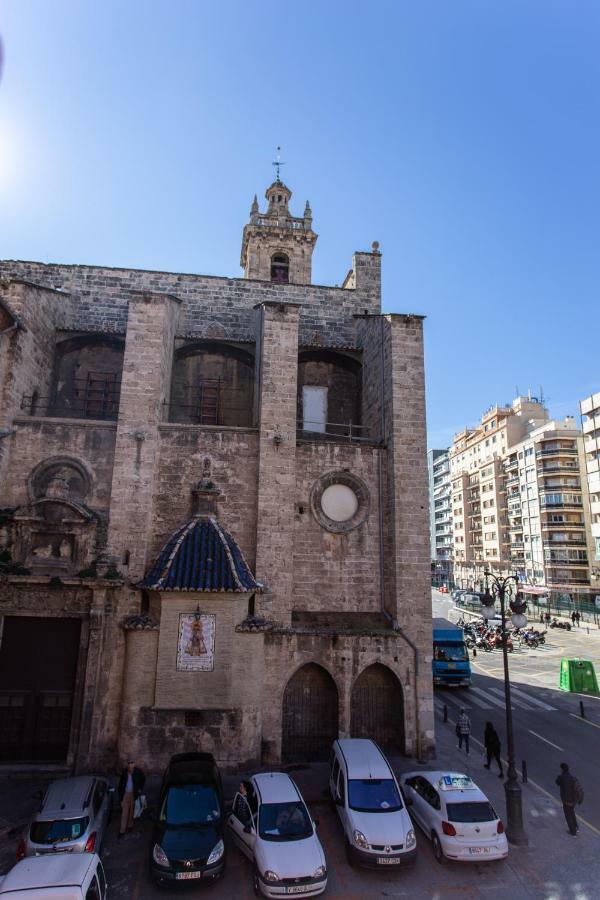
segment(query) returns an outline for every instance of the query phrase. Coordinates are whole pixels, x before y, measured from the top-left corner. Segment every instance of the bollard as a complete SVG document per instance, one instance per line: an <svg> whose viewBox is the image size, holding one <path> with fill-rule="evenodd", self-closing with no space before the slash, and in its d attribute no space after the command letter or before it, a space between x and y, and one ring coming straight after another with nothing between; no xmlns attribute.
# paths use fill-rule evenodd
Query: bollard
<svg viewBox="0 0 600 900"><path fill-rule="evenodd" d="M528 781L527 765L525 760L523 760L522 763L522 783L526 784Z"/></svg>
<svg viewBox="0 0 600 900"><path fill-rule="evenodd" d="M581 718L585 718L585 712L584 708L583 701L580 701L580 714Z"/></svg>
<svg viewBox="0 0 600 900"><path fill-rule="evenodd" d="M448 723L448 708L446 704L444 704L443 713L443 719L444 723Z"/></svg>

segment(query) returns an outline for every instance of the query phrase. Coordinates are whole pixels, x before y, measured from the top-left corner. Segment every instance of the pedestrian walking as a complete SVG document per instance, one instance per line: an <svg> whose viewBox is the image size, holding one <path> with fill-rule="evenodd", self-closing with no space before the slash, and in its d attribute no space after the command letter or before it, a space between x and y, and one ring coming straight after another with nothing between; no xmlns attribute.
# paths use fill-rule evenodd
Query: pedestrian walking
<svg viewBox="0 0 600 900"><path fill-rule="evenodd" d="M575 611L572 611L571 616L572 625L575 626L576 622L576 615Z"/></svg>
<svg viewBox="0 0 600 900"><path fill-rule="evenodd" d="M579 610L575 610L575 615L577 627L579 627L581 615Z"/></svg>
<svg viewBox="0 0 600 900"><path fill-rule="evenodd" d="M487 761L484 765L485 768L490 769L492 757L497 762L499 769L499 777L503 778L503 769L500 756L501 752L501 744L499 736L491 722L487 721L485 726L484 737L484 746L487 757Z"/></svg>
<svg viewBox="0 0 600 900"><path fill-rule="evenodd" d="M462 750L463 740L465 744L466 754L469 755L469 743L471 727L470 720L466 713L464 708L461 707L456 726L456 734L458 738L458 749Z"/></svg>
<svg viewBox="0 0 600 900"><path fill-rule="evenodd" d="M583 791L577 779L570 773L568 764L563 762L560 765L561 772L556 779L556 783L559 787L561 800L569 834L575 837L579 829L575 813L575 805L583 801Z"/></svg>
<svg viewBox="0 0 600 900"><path fill-rule="evenodd" d="M123 769L120 776L118 787L118 792L121 805L121 815L119 837L121 837L128 831L132 831L134 820L134 813L135 803L142 793L146 778L142 770L135 766L134 760L129 760L127 764Z"/></svg>

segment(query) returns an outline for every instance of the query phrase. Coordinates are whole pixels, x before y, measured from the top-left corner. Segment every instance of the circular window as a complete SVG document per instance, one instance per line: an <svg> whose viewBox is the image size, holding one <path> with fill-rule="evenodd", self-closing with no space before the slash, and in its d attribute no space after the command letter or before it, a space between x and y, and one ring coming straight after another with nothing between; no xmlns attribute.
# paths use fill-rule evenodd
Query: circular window
<svg viewBox="0 0 600 900"><path fill-rule="evenodd" d="M358 509L358 499L355 492L351 488L344 484L337 483L329 486L323 492L321 499L321 506L324 513L331 519L336 522L343 522L351 519Z"/></svg>
<svg viewBox="0 0 600 900"><path fill-rule="evenodd" d="M347 471L343 470L329 473L315 483L311 491L310 502L312 513L322 527L333 532L347 532L363 524L368 515L369 509L369 495L367 487L362 480Z"/></svg>

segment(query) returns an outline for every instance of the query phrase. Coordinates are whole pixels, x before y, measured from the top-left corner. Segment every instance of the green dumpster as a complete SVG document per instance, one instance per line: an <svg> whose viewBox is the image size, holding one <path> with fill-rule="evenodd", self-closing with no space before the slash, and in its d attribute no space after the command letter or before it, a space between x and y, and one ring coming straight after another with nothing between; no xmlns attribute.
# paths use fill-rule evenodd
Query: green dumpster
<svg viewBox="0 0 600 900"><path fill-rule="evenodd" d="M586 660L563 658L561 661L561 665L559 686L560 690L593 695L600 695L597 678L592 662Z"/></svg>

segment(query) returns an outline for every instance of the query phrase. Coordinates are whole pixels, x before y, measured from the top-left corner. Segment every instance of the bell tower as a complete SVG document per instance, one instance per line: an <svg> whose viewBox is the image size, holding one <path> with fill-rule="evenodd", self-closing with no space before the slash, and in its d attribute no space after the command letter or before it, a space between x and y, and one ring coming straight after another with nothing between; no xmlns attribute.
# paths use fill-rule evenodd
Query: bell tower
<svg viewBox="0 0 600 900"><path fill-rule="evenodd" d="M283 284L311 284L312 254L318 236L312 229L312 211L307 200L303 217L292 216L288 206L293 192L279 179L279 162L277 162L277 179L267 189L265 195L268 205L264 213L260 212L256 194L251 207L249 223L244 226L240 264L244 270L244 278L268 281Z"/></svg>

